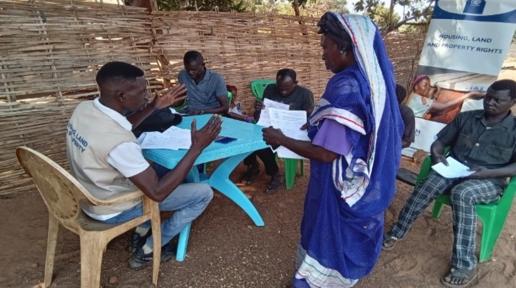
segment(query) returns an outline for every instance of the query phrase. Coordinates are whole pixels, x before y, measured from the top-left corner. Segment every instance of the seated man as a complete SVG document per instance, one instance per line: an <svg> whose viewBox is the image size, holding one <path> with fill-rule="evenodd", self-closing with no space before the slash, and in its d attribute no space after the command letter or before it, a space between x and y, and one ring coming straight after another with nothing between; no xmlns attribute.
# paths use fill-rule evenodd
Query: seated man
<svg viewBox="0 0 516 288"><path fill-rule="evenodd" d="M450 272L441 278L441 283L448 287L465 287L476 277L475 236L476 222L475 203L488 203L498 200L507 182L507 177L516 176L516 120L511 114L511 106L516 103L516 82L512 80L500 80L493 83L488 89L484 101L484 109L461 113L453 122L449 124L437 135L437 140L431 145L431 155L434 164L440 162L447 165L444 153L445 147L449 147L451 156L476 171L468 178L448 179L443 177L431 170L427 179L422 185L416 187L401 212L391 231L386 234L383 245L384 250L391 250L397 241L404 238L417 216L439 195L450 189L453 215L453 222L454 240Z"/></svg>
<svg viewBox="0 0 516 288"><path fill-rule="evenodd" d="M406 89L402 86L396 83L396 93L399 105L401 115L403 120L404 126L404 131L402 139L402 149L410 146L413 141L414 143L415 135L415 117L413 111L409 107L404 104L402 104L406 97Z"/></svg>
<svg viewBox="0 0 516 288"><path fill-rule="evenodd" d="M192 122L191 147L175 168L159 178L155 171L143 157L142 150L131 131L132 125L137 125L155 110L171 105L186 92L183 86L179 86L148 103L148 95L143 71L132 65L121 62L111 62L104 65L98 72L96 78L100 92L100 97L92 101L84 101L77 106L68 122L67 145L67 153L71 169L77 180L95 197L103 199L138 190L159 203L160 211L176 211L170 218L162 222L162 245L167 245L173 237L179 233L187 223L191 222L203 212L214 195L209 185L196 183L182 184L196 159L204 148L215 139L221 128L221 121L219 117L214 117L199 131ZM112 224L121 223L142 215L143 207L141 200L112 206L100 206L82 205L82 210L90 217L96 220ZM134 253L129 262L130 268L139 269L151 262L153 242L150 233L150 223L145 223L136 229L131 246ZM163 247L162 261L170 260L173 256L173 250Z"/></svg>
<svg viewBox="0 0 516 288"><path fill-rule="evenodd" d="M310 114L314 107L314 101L312 92L307 88L297 85L296 72L291 69L282 69L277 72L276 79L276 84L271 84L267 86L264 92L264 98L290 105L289 110L303 110ZM244 174L242 178L246 182L250 183L259 172L259 165L257 161L256 156L260 157L265 167L266 174L270 176L269 184L267 185L266 192L274 192L280 186L281 182L278 175L278 166L276 162L274 153L269 147L255 152L249 156L244 160L244 164L247 166L247 170ZM254 115L257 122L263 105L261 101L256 101Z"/></svg>
<svg viewBox="0 0 516 288"><path fill-rule="evenodd" d="M225 82L222 76L210 69L206 69L203 57L198 51L188 51L184 56L184 65L185 69L181 70L178 76L179 82L187 87L186 111L181 111L190 114L203 114L210 113L225 114L228 112L229 106L227 95L228 93Z"/></svg>

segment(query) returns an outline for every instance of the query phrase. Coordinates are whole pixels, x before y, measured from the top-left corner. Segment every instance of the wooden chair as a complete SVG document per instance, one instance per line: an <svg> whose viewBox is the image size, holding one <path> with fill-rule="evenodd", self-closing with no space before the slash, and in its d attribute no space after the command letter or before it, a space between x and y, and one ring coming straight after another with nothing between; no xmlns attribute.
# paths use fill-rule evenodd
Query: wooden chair
<svg viewBox="0 0 516 288"><path fill-rule="evenodd" d="M158 278L161 253L161 237L159 208L157 203L146 197L139 191L134 192L110 199L98 199L93 196L72 176L68 172L46 156L28 147L19 147L16 151L17 157L21 165L32 178L49 211L49 223L44 280L43 287L49 287L52 280L55 252L57 241L59 226L63 226L80 237L81 277L81 287L100 287L100 276L103 253L107 245L112 239L145 222L151 220L154 249L152 282L156 287ZM80 208L80 203L89 203L95 205L111 205L144 197L144 212L142 216L121 224L115 225L107 224L93 220L86 216Z"/></svg>

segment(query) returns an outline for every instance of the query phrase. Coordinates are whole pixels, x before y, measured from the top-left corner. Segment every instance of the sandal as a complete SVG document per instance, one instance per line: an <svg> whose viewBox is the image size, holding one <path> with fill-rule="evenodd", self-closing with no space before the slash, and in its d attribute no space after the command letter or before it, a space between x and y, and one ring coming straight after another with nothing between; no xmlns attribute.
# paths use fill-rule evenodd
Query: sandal
<svg viewBox="0 0 516 288"><path fill-rule="evenodd" d="M447 287L454 288L461 288L466 287L472 283L477 277L477 273L476 269L466 270L468 269L459 269L451 268L449 273L448 273L440 279L441 284Z"/></svg>
<svg viewBox="0 0 516 288"><path fill-rule="evenodd" d="M395 246L398 241L403 240L403 238L398 238L392 235L391 232L389 232L384 235L384 239L382 245L382 250L388 251L393 250Z"/></svg>
<svg viewBox="0 0 516 288"><path fill-rule="evenodd" d="M271 176L270 180L266 187L265 192L265 193L270 194L276 193L279 187L280 187L282 183L280 178L278 174Z"/></svg>

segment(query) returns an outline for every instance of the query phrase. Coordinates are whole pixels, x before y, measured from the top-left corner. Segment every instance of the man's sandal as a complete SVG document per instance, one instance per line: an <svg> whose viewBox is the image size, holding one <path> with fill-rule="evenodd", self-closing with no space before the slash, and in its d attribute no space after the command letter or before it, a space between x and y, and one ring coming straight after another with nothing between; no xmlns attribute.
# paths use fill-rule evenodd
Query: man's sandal
<svg viewBox="0 0 516 288"><path fill-rule="evenodd" d="M449 273L448 273L440 279L441 284L447 287L454 288L461 288L466 287L474 282L477 277L477 273L476 269L469 270L465 269L456 269L452 268Z"/></svg>
<svg viewBox="0 0 516 288"><path fill-rule="evenodd" d="M382 249L386 251L390 251L393 250L397 242L403 240L404 238L405 237L399 238L398 238L392 235L391 232L389 232L384 235L384 239L382 245Z"/></svg>

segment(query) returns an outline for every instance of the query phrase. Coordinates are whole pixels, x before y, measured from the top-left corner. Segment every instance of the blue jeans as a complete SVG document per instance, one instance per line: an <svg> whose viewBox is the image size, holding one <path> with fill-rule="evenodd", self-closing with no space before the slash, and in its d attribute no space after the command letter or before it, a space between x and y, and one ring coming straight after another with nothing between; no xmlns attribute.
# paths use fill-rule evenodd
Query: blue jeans
<svg viewBox="0 0 516 288"><path fill-rule="evenodd" d="M194 183L186 183L178 186L169 196L159 203L159 210L162 211L174 212L171 217L162 222L161 227L161 242L162 246L166 244L183 229L186 224L190 223L200 215L207 207L213 197L213 192L211 188L208 184ZM123 223L140 216L143 215L143 202L133 207L112 218L106 220L105 223L114 224ZM152 249L152 237L148 237L145 244ZM140 226L145 228L150 228L150 222L148 221Z"/></svg>

